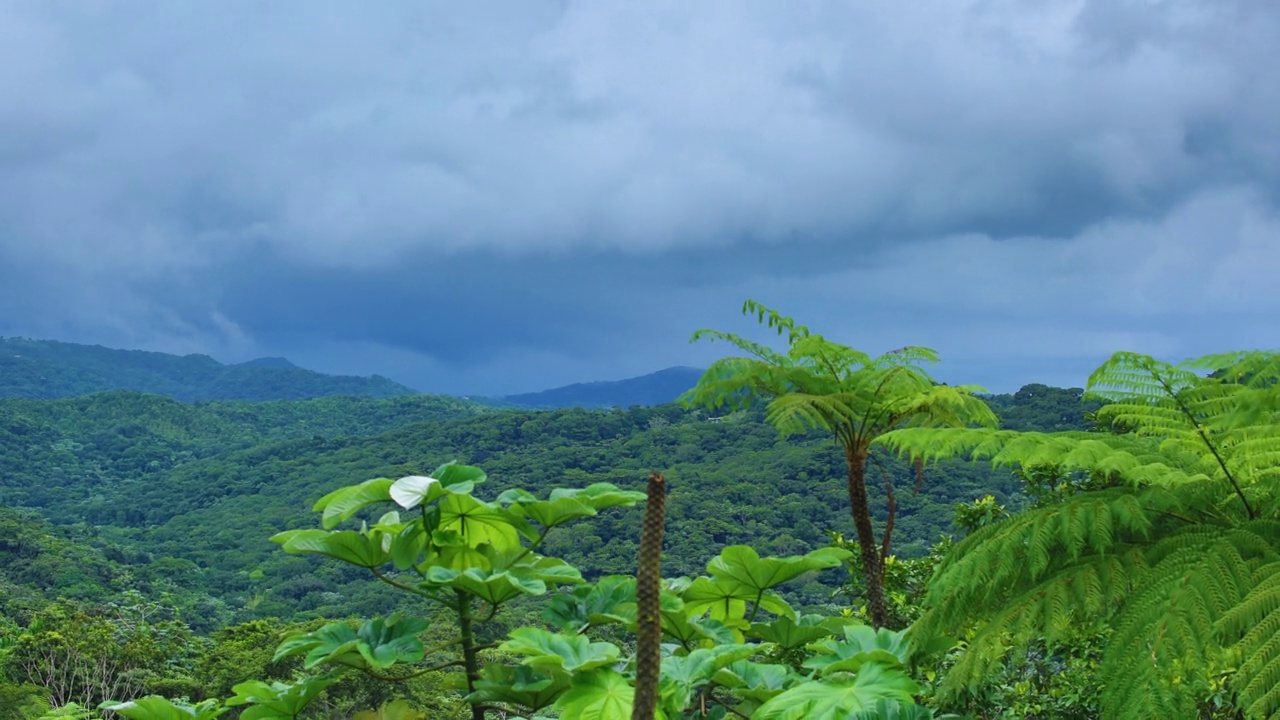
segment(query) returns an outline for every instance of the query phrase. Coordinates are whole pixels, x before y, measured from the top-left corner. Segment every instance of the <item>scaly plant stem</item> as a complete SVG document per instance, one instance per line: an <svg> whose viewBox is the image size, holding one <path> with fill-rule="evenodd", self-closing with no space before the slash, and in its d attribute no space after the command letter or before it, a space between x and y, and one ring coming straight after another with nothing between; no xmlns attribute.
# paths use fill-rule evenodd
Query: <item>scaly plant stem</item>
<svg viewBox="0 0 1280 720"><path fill-rule="evenodd" d="M666 487L663 475L653 471L649 478L647 503L642 527L637 578L637 624L636 687L631 720L653 720L656 710L660 671L662 637L660 607L661 576L660 567L665 518Z"/></svg>

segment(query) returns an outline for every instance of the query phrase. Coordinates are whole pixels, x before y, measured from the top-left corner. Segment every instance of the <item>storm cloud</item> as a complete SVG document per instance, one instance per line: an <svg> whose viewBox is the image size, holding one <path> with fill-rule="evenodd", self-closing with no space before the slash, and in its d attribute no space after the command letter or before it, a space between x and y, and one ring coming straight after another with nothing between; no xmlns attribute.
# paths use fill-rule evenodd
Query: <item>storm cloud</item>
<svg viewBox="0 0 1280 720"><path fill-rule="evenodd" d="M1136 349L1174 358L1230 348L1274 345L1280 298L1272 289L1280 264L1280 51L1280 9L1244 0L981 1L912 6L897 3L349 2L347 3L0 2L0 333L241 358L280 353L318 370L386 374L423 390L499 394L706 362L720 349L685 343L697 326L750 329L736 314L742 299L755 296L846 342L875 352L909 343L934 345L944 353L943 377L1009 390L1031 380L1073 385L1113 349Z"/></svg>

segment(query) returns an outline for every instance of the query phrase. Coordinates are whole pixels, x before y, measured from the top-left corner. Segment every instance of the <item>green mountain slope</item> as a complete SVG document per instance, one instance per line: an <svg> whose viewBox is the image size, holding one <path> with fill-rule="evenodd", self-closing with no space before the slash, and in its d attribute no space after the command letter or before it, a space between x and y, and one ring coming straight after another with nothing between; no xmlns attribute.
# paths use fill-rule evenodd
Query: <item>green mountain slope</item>
<svg viewBox="0 0 1280 720"><path fill-rule="evenodd" d="M119 500L96 506L91 520L121 529L117 537L161 553L189 558L205 569L210 583L246 593L270 591L309 612L332 614L351 610L345 603L361 596L356 586L342 586L339 598L301 594L291 585L311 569L302 559L282 555L266 539L276 531L309 523L305 510L327 491L372 477L423 473L449 459L479 464L489 473L488 496L516 484L535 492L553 485L579 486L602 481L638 489L651 468L665 471L670 489L665 571L675 574L697 573L708 556L725 545L750 543L762 553L793 554L827 544L827 529L851 533L841 459L820 436L781 441L774 429L753 418L713 424L668 406L607 413L578 410L499 413L463 420L417 424L371 438L344 440L302 440L260 447L190 463L165 476L163 483L134 485ZM951 526L952 504L992 491L1004 499L1016 487L1011 477L994 477L985 468L960 463L938 471L918 497L911 494L915 474L904 463L885 457L885 472L899 489L898 550L919 553ZM547 548L594 574L633 573L640 514L630 509L552 534ZM813 587L810 599L822 600L830 588ZM249 580L254 569L265 574L259 586Z"/></svg>
<svg viewBox="0 0 1280 720"><path fill-rule="evenodd" d="M217 596L234 617L343 615L385 610L386 595L373 590L360 572L281 553L267 538L279 530L310 525L309 507L327 491L372 477L422 474L451 459L481 465L491 477L481 494L491 497L508 487L582 486L599 480L637 489L652 468L666 472L669 488L666 572L697 573L708 557L727 544L750 544L762 553L790 555L827 544L829 530L850 534L843 461L822 433L784 440L756 414L736 414L712 423L703 414L669 405L618 410L493 410L452 398L415 396L386 399L336 398L270 403L184 403L151 395L117 392L54 401L0 400L0 503L36 508L57 523L89 522L109 542L171 562L183 562L185 587ZM899 554L918 554L952 527L952 504L990 493L1016 508L1019 484L1009 474L960 462L931 469L918 496L914 469L883 453L873 469L878 519L886 518L885 486L891 484L900 503L893 545ZM621 511L553 533L547 547L592 574L633 572L640 511ZM1045 388L1014 396L993 396L989 401L1014 423L1084 422L1079 392ZM813 602L824 602L831 588L815 585L797 591Z"/></svg>
<svg viewBox="0 0 1280 720"><path fill-rule="evenodd" d="M337 395L381 397L415 394L414 390L381 376L365 377L327 375L299 368L280 358L267 358L236 365L225 365L205 355L180 356L155 352L110 349L99 346L16 338L0 338L0 398L56 399L112 390L129 390L168 396L187 402L217 400L267 400L300 399Z"/></svg>
<svg viewBox="0 0 1280 720"><path fill-rule="evenodd" d="M370 436L403 425L427 420L472 416L486 408L449 396L417 395L380 399L340 396L298 401L184 403L161 396L119 391L49 401L0 399L0 504L41 508L56 519L86 517L86 509L108 496L118 496L128 484L163 482L166 474L194 460L261 444L294 438Z"/></svg>

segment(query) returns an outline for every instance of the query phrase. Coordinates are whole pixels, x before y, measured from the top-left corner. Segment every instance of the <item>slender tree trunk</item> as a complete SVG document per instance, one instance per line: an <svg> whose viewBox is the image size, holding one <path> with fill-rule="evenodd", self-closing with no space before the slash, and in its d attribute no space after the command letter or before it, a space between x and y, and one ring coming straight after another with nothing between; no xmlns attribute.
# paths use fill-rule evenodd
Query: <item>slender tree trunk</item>
<svg viewBox="0 0 1280 720"><path fill-rule="evenodd" d="M455 590L458 607L458 618L467 684L468 693L475 693L475 684L480 678L480 671L473 627L473 619L471 609L471 597L460 590ZM471 707L471 714L472 720L485 720L485 711L481 705L473 703Z"/></svg>
<svg viewBox="0 0 1280 720"><path fill-rule="evenodd" d="M652 720L655 716L660 675L662 633L661 629L660 600L661 578L660 565L664 530L666 489L663 476L655 471L649 477L647 502L642 526L637 577L637 630L636 687L631 720Z"/></svg>
<svg viewBox="0 0 1280 720"><path fill-rule="evenodd" d="M848 487L852 516L858 537L866 599L873 626L879 628L888 625L888 615L885 603L883 583L883 561L875 537L866 485L865 475L868 452L863 448L853 448L846 451L846 458L848 465Z"/></svg>

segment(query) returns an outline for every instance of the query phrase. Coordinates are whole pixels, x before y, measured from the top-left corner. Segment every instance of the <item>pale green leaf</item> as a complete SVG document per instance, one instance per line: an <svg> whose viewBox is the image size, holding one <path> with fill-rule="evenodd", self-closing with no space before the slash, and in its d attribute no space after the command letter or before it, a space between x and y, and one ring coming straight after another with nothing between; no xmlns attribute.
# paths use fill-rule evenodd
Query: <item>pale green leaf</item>
<svg viewBox="0 0 1280 720"><path fill-rule="evenodd" d="M316 502L313 509L322 512L322 527L329 530L348 519L358 511L370 505L391 500L389 490L392 486L392 480L385 478L375 478L356 485L338 489L326 495Z"/></svg>
<svg viewBox="0 0 1280 720"><path fill-rule="evenodd" d="M500 645L499 650L527 656L523 661L525 665L536 668L546 668L562 670L570 673L615 664L618 660L620 652L615 644L603 642L592 642L586 636L552 633L539 628L525 627L511 631L509 640Z"/></svg>

